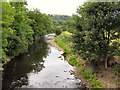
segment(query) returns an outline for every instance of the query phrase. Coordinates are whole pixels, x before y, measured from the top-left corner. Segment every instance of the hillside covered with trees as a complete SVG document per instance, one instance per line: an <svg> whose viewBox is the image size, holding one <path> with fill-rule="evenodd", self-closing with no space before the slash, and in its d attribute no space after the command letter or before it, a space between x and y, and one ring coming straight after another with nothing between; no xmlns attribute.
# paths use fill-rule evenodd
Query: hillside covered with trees
<svg viewBox="0 0 120 90"><path fill-rule="evenodd" d="M74 25L72 16L64 15L50 15L49 13L49 16L52 20L52 28L54 32L58 35L62 33L60 32L66 31L73 32L75 28Z"/></svg>

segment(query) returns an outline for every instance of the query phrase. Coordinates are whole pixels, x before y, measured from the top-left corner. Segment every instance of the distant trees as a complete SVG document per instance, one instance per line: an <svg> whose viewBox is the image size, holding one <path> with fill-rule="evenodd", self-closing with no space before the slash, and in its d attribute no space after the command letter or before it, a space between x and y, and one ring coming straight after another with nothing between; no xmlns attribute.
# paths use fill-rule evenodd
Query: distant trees
<svg viewBox="0 0 120 90"><path fill-rule="evenodd" d="M50 15L49 13L50 18L54 21L52 22L56 21L60 22L58 21L64 21L62 22L69 20L73 20L71 16L65 15Z"/></svg>
<svg viewBox="0 0 120 90"><path fill-rule="evenodd" d="M51 15L49 14L50 19L51 18L53 22L52 27L54 32L58 35L63 31L73 31L69 29L71 28L72 30L73 26L72 28L73 24L72 25L73 20L71 16L63 15Z"/></svg>
<svg viewBox="0 0 120 90"><path fill-rule="evenodd" d="M74 34L74 41L75 45L74 47L76 52L78 52L80 56L81 56L85 59L87 58L89 59L102 60L105 62L105 66L107 69L107 62L108 58L112 57L112 56L120 54L118 52L119 48L118 44L120 44L117 39L119 39L120 33L119 24L120 26L120 3L116 2L94 2L92 3L84 3L84 5L79 7L77 10L77 12L78 14L73 16L75 23L76 28L76 32Z"/></svg>
<svg viewBox="0 0 120 90"><path fill-rule="evenodd" d="M46 14L42 14L39 10L35 9L34 11L28 11L27 7L26 9L27 2L23 1L24 2L2 2L2 55L2 60L4 63L6 56L6 55L11 56L13 56L17 54L22 53L26 51L27 51L29 45L33 43L33 41L41 36L46 34L52 32L51 25L52 21L51 20Z"/></svg>

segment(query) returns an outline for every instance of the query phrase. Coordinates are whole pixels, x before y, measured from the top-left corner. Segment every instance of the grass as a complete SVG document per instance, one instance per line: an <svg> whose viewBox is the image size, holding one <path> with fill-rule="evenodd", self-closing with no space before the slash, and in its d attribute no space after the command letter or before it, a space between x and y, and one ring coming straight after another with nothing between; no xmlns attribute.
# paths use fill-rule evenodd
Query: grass
<svg viewBox="0 0 120 90"><path fill-rule="evenodd" d="M55 42L62 48L64 49L64 54L68 55L71 54L71 50L72 42L71 44L72 40L71 42L72 36L71 37L72 34L66 31L65 32L61 32L63 33L55 38Z"/></svg>
<svg viewBox="0 0 120 90"><path fill-rule="evenodd" d="M55 38L55 42L62 48L64 49L64 54L69 55L71 54L72 55L69 59L68 62L72 65L76 66L80 69L79 70L78 72L82 72L81 73L83 76L85 80L86 80L91 84L92 88L103 88L103 84L102 86L97 78L96 74L90 74L87 70L83 70L85 69L83 68L81 63L77 61L77 55L73 55L71 51L72 41L72 34L66 31L64 32L63 32L58 36Z"/></svg>
<svg viewBox="0 0 120 90"><path fill-rule="evenodd" d="M81 72L85 80L86 80L91 84L92 88L103 88L103 87L102 83L101 85L98 79L97 78L96 74L90 74L87 70L83 70L85 69L83 68L81 63L79 62L77 62L77 56L76 55L72 55L71 58L69 58L68 62L71 62L69 63L78 67L80 71L78 72Z"/></svg>
<svg viewBox="0 0 120 90"><path fill-rule="evenodd" d="M71 55L71 59L70 57L68 61L71 65L77 65L77 56L73 55L72 57Z"/></svg>

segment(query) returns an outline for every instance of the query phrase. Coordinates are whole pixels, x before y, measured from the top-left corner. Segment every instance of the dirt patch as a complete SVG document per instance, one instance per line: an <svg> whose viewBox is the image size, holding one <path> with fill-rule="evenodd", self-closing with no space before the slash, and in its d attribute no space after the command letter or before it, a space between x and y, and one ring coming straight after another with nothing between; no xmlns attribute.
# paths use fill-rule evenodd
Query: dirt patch
<svg viewBox="0 0 120 90"><path fill-rule="evenodd" d="M104 66L100 65L99 68L99 70L97 70L97 76L99 81L103 84L105 88L120 88L120 86L117 82L117 80L120 80L120 77L119 77L116 75L115 74L113 71L112 67L108 67L108 68L109 69L105 70Z"/></svg>
<svg viewBox="0 0 120 90"><path fill-rule="evenodd" d="M81 81L85 86L87 88L92 88L89 82L86 80L84 78L80 71L81 70L77 67L76 66L74 73L75 77L81 80Z"/></svg>
<svg viewBox="0 0 120 90"><path fill-rule="evenodd" d="M55 47L60 51L65 51L55 43L54 39L52 40L47 40L46 42L50 43L51 45Z"/></svg>

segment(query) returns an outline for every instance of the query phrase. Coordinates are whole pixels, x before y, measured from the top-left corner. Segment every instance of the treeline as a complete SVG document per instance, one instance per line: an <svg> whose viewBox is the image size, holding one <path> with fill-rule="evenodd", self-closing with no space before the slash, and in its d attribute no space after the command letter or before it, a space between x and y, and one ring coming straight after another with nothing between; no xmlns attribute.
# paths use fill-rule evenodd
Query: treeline
<svg viewBox="0 0 120 90"><path fill-rule="evenodd" d="M52 22L50 18L45 14L41 13L38 9L34 9L33 11L30 11L26 8L27 2L2 2L2 62L5 62L6 58L6 56L14 56L20 53L25 53L23 52L27 51L29 44L30 46L33 42L35 40L41 36L46 34L52 32L51 26Z"/></svg>
<svg viewBox="0 0 120 90"><path fill-rule="evenodd" d="M51 15L49 14L50 17L53 21L53 23L58 23L62 25L63 25L66 23L64 22L69 20L69 21L73 20L71 16L65 15Z"/></svg>
<svg viewBox="0 0 120 90"><path fill-rule="evenodd" d="M64 15L50 15L49 13L49 16L52 20L52 24L53 22L52 27L53 30L57 35L61 34L62 31L66 31L73 32L74 28L75 30L72 16Z"/></svg>
<svg viewBox="0 0 120 90"><path fill-rule="evenodd" d="M74 48L74 52L76 52L85 60L103 61L105 64L105 68L107 68L107 66L108 60L112 60L110 59L114 57L112 56L120 56L120 2L91 2L93 3L88 2L86 3L85 3L77 9L77 14L75 15L73 15L73 17L76 29L73 36L74 40L73 41L74 45L73 50Z"/></svg>

